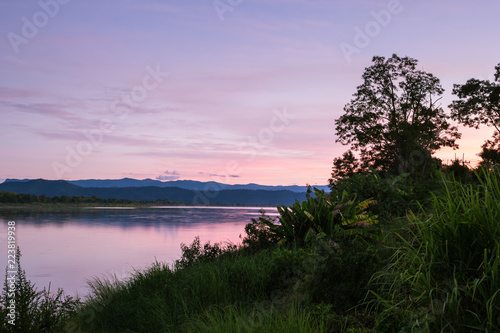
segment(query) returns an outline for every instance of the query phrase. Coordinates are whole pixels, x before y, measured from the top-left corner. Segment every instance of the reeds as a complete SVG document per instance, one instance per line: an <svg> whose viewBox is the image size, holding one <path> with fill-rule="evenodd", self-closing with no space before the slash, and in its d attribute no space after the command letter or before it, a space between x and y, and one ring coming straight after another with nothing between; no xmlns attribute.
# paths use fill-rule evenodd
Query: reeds
<svg viewBox="0 0 500 333"><path fill-rule="evenodd" d="M410 223L405 237L399 236L402 244L395 252L388 269L374 276L373 282L379 285L381 293L373 292L378 298L378 304L383 305L392 312L396 309L402 310L411 309L414 317L414 327L427 331L467 332L472 331L498 331L500 327L500 205L500 172L480 171L478 185L465 185L452 179L443 178L444 190L442 194L432 196L432 208L430 212L421 211L408 217Z"/></svg>

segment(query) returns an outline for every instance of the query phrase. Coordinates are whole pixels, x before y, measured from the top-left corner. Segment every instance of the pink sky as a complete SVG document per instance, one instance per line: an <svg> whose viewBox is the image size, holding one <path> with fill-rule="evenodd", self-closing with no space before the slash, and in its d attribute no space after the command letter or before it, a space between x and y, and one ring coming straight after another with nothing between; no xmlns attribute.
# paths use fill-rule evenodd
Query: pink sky
<svg viewBox="0 0 500 333"><path fill-rule="evenodd" d="M468 78L493 79L494 66L500 62L500 45L498 41L500 3L496 1L396 1L257 0L224 1L227 11L218 13L212 2L115 0L105 1L50 0L28 1L5 0L0 2L0 112L0 180L7 178L81 179L90 178L145 178L213 180L229 183L294 184L327 184L333 159L348 148L335 143L334 120L342 115L344 106L361 82L361 76L374 55L390 56L394 53L418 59L420 67L440 78L445 91L442 102L445 111L453 98L451 91L454 83L464 83ZM491 129L462 129L459 151L444 150L437 155L445 160L465 154L466 160L475 162L482 143L491 135ZM393 13L358 51L347 59L339 46L355 43L356 29L365 29L375 22L373 14L392 9ZM131 93L136 97L132 107L116 104Z"/></svg>

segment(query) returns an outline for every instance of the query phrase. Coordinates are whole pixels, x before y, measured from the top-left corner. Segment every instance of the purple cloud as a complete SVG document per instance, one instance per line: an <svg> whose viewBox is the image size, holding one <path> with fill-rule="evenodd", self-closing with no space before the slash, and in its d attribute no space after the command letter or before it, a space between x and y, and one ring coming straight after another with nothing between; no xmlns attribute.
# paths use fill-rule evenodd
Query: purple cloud
<svg viewBox="0 0 500 333"><path fill-rule="evenodd" d="M180 174L176 171L175 170L171 172L168 170L166 170L163 174L156 177L156 180L165 181L172 181L176 180L180 178Z"/></svg>

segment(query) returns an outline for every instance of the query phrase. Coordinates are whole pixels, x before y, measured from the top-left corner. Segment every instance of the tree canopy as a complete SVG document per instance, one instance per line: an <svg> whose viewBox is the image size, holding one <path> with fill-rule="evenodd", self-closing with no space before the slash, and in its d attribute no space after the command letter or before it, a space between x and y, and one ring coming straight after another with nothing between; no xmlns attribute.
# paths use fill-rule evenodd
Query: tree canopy
<svg viewBox="0 0 500 333"><path fill-rule="evenodd" d="M495 81L491 82L487 80L469 79L464 85L454 84L453 94L459 98L451 103L449 107L452 111L452 118L457 121L466 126L478 129L482 125L494 127L495 131L491 140L487 140L482 147L483 149L479 155L483 160L482 164L500 164L500 149L499 145L500 141L500 64L496 65Z"/></svg>
<svg viewBox="0 0 500 333"><path fill-rule="evenodd" d="M438 78L431 74L417 68L417 60L407 57L400 58L395 54L389 58L374 56L372 65L366 69L362 76L363 82L357 89L353 99L344 107L345 114L336 120L337 142L351 146L351 150L335 160L332 175L332 182L352 172L356 172L373 169L393 174L409 173L418 177L428 171L433 160L431 154L441 147L458 147L455 142L460 136L456 127L451 126L448 121L449 117L438 104L444 91Z"/></svg>

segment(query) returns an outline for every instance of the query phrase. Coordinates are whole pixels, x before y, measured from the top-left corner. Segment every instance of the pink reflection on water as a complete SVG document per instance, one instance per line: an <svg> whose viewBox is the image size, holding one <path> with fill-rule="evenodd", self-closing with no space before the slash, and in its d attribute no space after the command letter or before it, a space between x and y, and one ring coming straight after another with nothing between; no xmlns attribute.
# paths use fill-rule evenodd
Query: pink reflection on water
<svg viewBox="0 0 500 333"><path fill-rule="evenodd" d="M258 209L207 210L189 208L182 211L160 209L139 211L104 212L97 215L89 215L85 212L80 216L21 216L16 219L16 231L18 244L22 251L22 267L26 270L28 278L41 289L51 283L52 290L62 287L66 293L84 295L88 293L87 280L96 277L114 274L121 279L125 278L135 269L142 269L152 264L155 260L171 264L181 256L180 243L191 244L195 236L200 236L201 243L209 242L231 242L237 244L241 243L240 235L244 238L244 225L250 222L250 217L258 217ZM0 211L0 235L6 235L8 219L3 218ZM0 258L0 267L5 267L7 260L7 250ZM6 250L6 236L0 240L0 247ZM277 212L266 209L271 216Z"/></svg>

